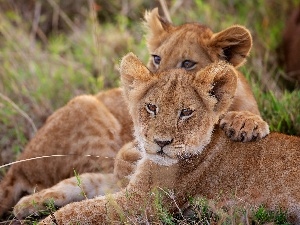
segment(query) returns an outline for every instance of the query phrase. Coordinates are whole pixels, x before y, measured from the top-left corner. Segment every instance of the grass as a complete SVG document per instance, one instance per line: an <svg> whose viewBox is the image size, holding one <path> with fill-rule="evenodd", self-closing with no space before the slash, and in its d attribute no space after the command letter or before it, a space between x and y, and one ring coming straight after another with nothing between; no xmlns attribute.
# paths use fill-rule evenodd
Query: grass
<svg viewBox="0 0 300 225"><path fill-rule="evenodd" d="M33 21L24 21L16 11L8 11L0 13L0 95L0 164L9 162L15 159L35 133L35 127L40 128L50 114L67 103L73 97L82 94L93 94L117 86L119 82L117 69L120 58L131 50L145 62L148 57L140 20L130 20L125 13L111 14L113 19L98 23L92 11L85 15L85 20L79 25L71 24L72 29L53 32L42 38L32 29ZM249 81L259 106L263 118L269 123L271 131L276 131L294 135L300 135L300 91L288 89L282 80L283 68L279 65L276 52L281 41L281 35L288 10L295 5L300 4L300 0L278 2L270 0L241 1L235 0L206 1L200 0L186 1L178 8L179 1L172 0L168 2L173 23L178 24L189 21L196 21L206 24L216 32L235 24L240 24L249 28L253 36L254 43L252 52L246 64L241 69ZM285 222L276 222L284 213L274 219L268 218L278 214L269 212L263 207L257 209L256 213L251 212L253 215L252 224L264 224L264 217L276 224L289 224ZM208 207L210 203L201 199L194 207L199 215L199 209L204 215L205 221L215 215ZM165 213L165 225L171 223L174 218ZM140 15L143 8L143 1L140 1L136 14ZM135 12L133 7L128 9L132 16ZM240 215L234 211L229 217L235 215ZM230 222L224 224L234 224L237 222Z"/></svg>
<svg viewBox="0 0 300 225"><path fill-rule="evenodd" d="M9 17L1 16L0 31L2 35L0 40L1 50L0 57L1 61L0 74L1 78L0 93L11 101L0 98L0 137L1 135L0 146L3 151L13 149L18 153L22 151L27 142L35 133L30 124L10 103L13 102L29 115L38 129L44 123L46 118L55 110L63 106L74 96L82 94L94 94L98 92L118 85L118 65L120 58L129 51L139 52L135 50L137 42L139 48L145 48L144 43L140 43L142 36L142 31L139 32L139 36L134 36L125 28L128 21L120 18L118 25L108 24L101 26L88 19L85 23L83 28L70 34L61 33L57 35L49 36L46 45L41 44L38 40L31 40L30 33L17 14ZM3 159L4 162L13 160L13 158Z"/></svg>
<svg viewBox="0 0 300 225"><path fill-rule="evenodd" d="M74 168L74 176L75 176L77 181L77 185L81 190L81 195L86 199L88 199L87 196L82 187L82 182L79 175Z"/></svg>
<svg viewBox="0 0 300 225"><path fill-rule="evenodd" d="M190 199L189 204L181 212L174 215L168 212L168 210L162 205L160 200L156 200L156 206L159 210L161 222L165 225L173 225L178 224L182 225L195 224L202 225L206 224L221 225L245 224L260 225L265 224L288 225L292 224L288 221L288 217L286 212L280 208L274 210L270 210L262 205L258 206L254 206L246 205L238 199L231 198L229 202L220 198L215 200L209 200L200 196ZM161 199L164 194L159 193L157 198Z"/></svg>
<svg viewBox="0 0 300 225"><path fill-rule="evenodd" d="M175 200L172 196L171 192L162 189L158 190L154 190L150 195L155 196L154 205L158 216L162 225L225 225L244 224L261 225L265 224L282 225L292 225L288 219L287 212L279 208L272 210L267 209L264 205L257 206L245 205L241 200L232 198L229 202L223 199L219 198L215 200L210 200L200 196L194 198L190 198L188 205L186 205L184 209L180 209L178 213L174 214L170 213L163 203L165 198L171 198L174 204L176 204ZM138 213L138 217L135 218L136 212L125 212L115 203L113 199L110 199L110 202L118 212L121 221L131 221L131 224L151 224L150 219L151 215L149 215ZM53 200L54 199L49 199L46 204L46 209L38 211L34 214L27 216L22 222L26 224L37 224L40 219L45 217L51 215L55 218L53 214L57 209ZM150 202L149 202L140 207L149 207ZM150 196L147 198L152 199Z"/></svg>

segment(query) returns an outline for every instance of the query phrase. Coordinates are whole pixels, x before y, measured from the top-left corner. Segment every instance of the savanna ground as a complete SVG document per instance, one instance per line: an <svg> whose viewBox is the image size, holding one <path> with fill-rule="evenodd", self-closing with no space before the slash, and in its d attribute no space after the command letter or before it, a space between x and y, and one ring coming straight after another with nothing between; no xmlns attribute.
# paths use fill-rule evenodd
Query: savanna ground
<svg viewBox="0 0 300 225"><path fill-rule="evenodd" d="M26 144L30 140L52 112L66 104L72 98L81 94L93 94L119 85L118 64L122 56L131 51L146 63L148 56L141 23L144 11L160 5L158 1L138 0L134 1L116 0L109 1L101 0L80 0L76 1L38 0L9 1L0 0L0 154L0 165L13 161L22 151ZM239 1L211 0L169 0L167 4L167 10L174 24L195 21L208 25L215 33L236 23L246 26L252 33L254 42L251 54L247 62L241 69L250 82L263 117L269 124L271 130L300 136L300 90L295 88L284 79L285 75L284 68L280 62L282 58L280 48L285 21L291 10L300 4L299 0L280 1L270 0ZM201 224L237 224L242 223L263 224L269 222L276 224L288 224L285 213L280 210L271 213L261 206L254 206L250 209L225 209L214 202L200 199L195 207L199 217L188 223ZM177 219L169 216L162 208L163 224L179 223ZM1 177L5 173L6 169L1 169Z"/></svg>

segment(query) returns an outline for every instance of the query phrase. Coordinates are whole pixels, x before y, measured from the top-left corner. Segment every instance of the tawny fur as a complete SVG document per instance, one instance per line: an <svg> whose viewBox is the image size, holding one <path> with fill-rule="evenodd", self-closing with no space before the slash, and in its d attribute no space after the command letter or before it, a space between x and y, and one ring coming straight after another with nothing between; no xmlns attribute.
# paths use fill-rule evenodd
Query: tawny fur
<svg viewBox="0 0 300 225"><path fill-rule="evenodd" d="M56 157L31 161L13 165L0 183L0 216L14 205L24 195L50 187L62 180L71 177L74 173L74 169L77 173L94 172L112 172L114 159L120 148L126 143L132 140L132 121L122 97L122 90L117 88L94 96L81 96L74 99L53 114L26 147L19 159L24 159L46 155L60 154L75 155L60 158ZM164 21L159 17L157 8L145 14L145 24L148 29L147 34L147 43L150 54L161 56L161 61L159 65L154 64L153 56L149 61L148 66L151 71L163 71L171 68L186 67L183 62L188 60L197 64L186 70L195 71L205 67L210 63L221 59L227 61L236 67L241 66L248 55L252 45L251 35L247 29L241 26L233 26L218 33L213 33L208 27L195 23L190 23L179 26L172 25ZM255 100L243 75L239 74L237 91L228 114L224 116L220 123L228 136L233 140L242 141L248 141L261 138L268 134L268 126L261 118ZM82 157L87 154L100 156L100 158Z"/></svg>
<svg viewBox="0 0 300 225"><path fill-rule="evenodd" d="M53 202L56 207L61 207L71 202L81 201L87 198L90 199L96 196L102 196L111 193L117 192L128 185L130 177L136 169L137 162L141 159L141 152L137 151L137 143L134 141L124 145L118 153L115 160L114 171L113 173L84 173L77 177L72 177L68 179L65 179L50 188L47 188L33 194L23 197L15 206L13 211L15 216L20 220L31 215L39 215L40 212L47 209L47 203Z"/></svg>
<svg viewBox="0 0 300 225"><path fill-rule="evenodd" d="M272 133L265 138L256 142L241 143L230 141L216 125L221 115L227 111L231 104L237 85L236 70L231 66L223 62L211 64L198 72L188 72L182 69L175 69L160 73L153 74L144 67L133 54L129 54L122 59L121 70L122 82L130 113L133 118L135 133L138 147L131 146L142 153L142 157L127 187L121 191L109 196L104 196L69 204L44 220L41 224L50 224L53 220L58 224L110 224L129 223L142 217L147 217L148 222L153 222L157 220L157 211L154 203L155 197L153 190L161 190L170 191L174 197L163 196L163 205L172 212L183 205L191 196L202 195L208 198L213 198L222 194L223 198L237 197L248 203L259 205L263 204L269 208L280 207L288 210L288 215L293 218L295 223L300 223L300 181L298 177L300 170L300 138L277 133ZM166 143L162 146L161 141L172 140Z"/></svg>

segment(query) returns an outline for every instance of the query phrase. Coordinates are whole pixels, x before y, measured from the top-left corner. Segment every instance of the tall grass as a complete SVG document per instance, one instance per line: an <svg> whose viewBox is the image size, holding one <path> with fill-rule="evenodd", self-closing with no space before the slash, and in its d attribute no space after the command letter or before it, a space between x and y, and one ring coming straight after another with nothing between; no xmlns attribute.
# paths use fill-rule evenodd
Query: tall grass
<svg viewBox="0 0 300 225"><path fill-rule="evenodd" d="M29 115L37 127L41 126L52 112L65 104L76 95L85 94L94 94L98 92L118 85L119 77L117 70L120 58L129 51L142 52L141 57L143 58L146 52L135 49L137 48L146 49L142 40L142 33L140 24L134 25L134 29L127 29L130 23L125 17L117 16L117 24L106 23L101 25L88 16L81 28L76 27L72 33L60 33L47 37L47 45L32 37L29 25L21 19L19 15L13 12L0 16L0 44L1 48L0 57L1 62L0 71L0 93L6 98L0 98L0 146L4 163L13 159L7 152L14 148L15 153L21 152L28 140L35 134L28 121L20 115L10 103L13 102Z"/></svg>
<svg viewBox="0 0 300 225"><path fill-rule="evenodd" d="M33 32L32 25L35 21L24 21L18 13L14 11L3 12L0 17L0 44L1 48L0 57L1 62L0 69L0 93L10 99L32 119L38 128L44 123L46 118L55 110L63 105L74 96L82 94L94 94L98 92L118 85L118 74L117 69L120 58L129 51L133 51L145 62L147 57L147 53L141 24L141 20L131 20L123 13L111 15L113 22L99 23L93 10L83 18L87 18L79 25L71 24L72 29L61 32L55 32L45 37L41 42L37 34ZM248 61L241 69L246 75L251 84L263 117L270 125L271 130L296 135L300 135L300 119L297 111L300 107L299 90L290 91L285 89L280 77L284 70L277 63L276 48L280 45L281 35L288 10L300 2L299 0L282 2L272 1L247 1L242 3L236 0L232 1L207 1L198 0L194 1L169 1L169 10L174 24L178 24L188 21L196 21L206 24L216 32L235 24L240 24L249 28L253 35L254 41L253 49ZM5 153L13 149L16 154L21 151L29 139L34 135L34 131L28 121L4 98L0 98L0 128L2 156L4 162L11 161L13 157ZM140 15L141 11L135 12ZM282 13L278 14L279 9Z"/></svg>

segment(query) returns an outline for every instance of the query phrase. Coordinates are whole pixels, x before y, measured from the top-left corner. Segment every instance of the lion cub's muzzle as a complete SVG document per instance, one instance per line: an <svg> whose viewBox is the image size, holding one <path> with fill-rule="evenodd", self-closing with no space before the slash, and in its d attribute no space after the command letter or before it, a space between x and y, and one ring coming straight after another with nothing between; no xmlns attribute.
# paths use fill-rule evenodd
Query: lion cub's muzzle
<svg viewBox="0 0 300 225"><path fill-rule="evenodd" d="M167 140L162 140L154 139L154 141L160 148L161 149L157 150L157 153L162 155L163 153L164 155L164 151L163 148L168 145L170 145L173 141L173 139Z"/></svg>

